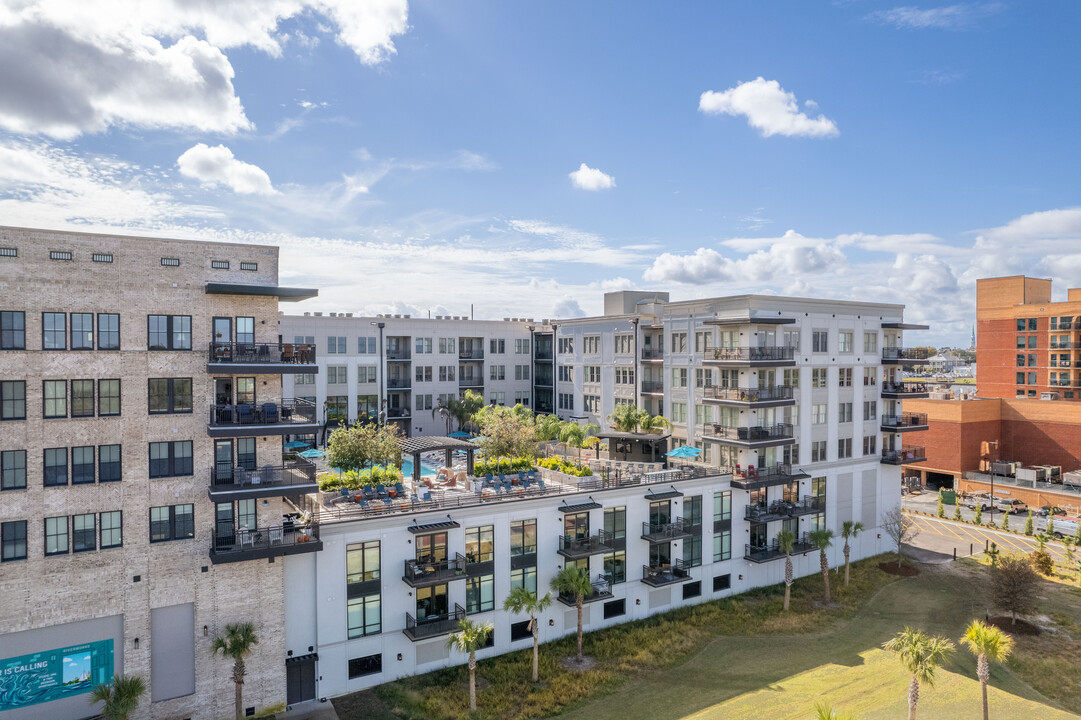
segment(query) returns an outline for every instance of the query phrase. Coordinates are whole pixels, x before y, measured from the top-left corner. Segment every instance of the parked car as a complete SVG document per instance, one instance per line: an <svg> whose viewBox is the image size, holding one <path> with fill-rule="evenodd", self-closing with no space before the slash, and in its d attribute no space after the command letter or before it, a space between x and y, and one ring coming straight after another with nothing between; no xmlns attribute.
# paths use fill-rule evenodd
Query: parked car
<svg viewBox="0 0 1081 720"><path fill-rule="evenodd" d="M963 503L967 507L974 509L978 506L982 510L987 511L996 506L1005 499L1003 498L991 496L986 493L978 493L967 496Z"/></svg>
<svg viewBox="0 0 1081 720"><path fill-rule="evenodd" d="M1016 514L1027 513L1029 510L1029 506L1024 502L1016 498L1014 499L1005 499L996 504L996 509L1004 513L1011 513Z"/></svg>
<svg viewBox="0 0 1081 720"><path fill-rule="evenodd" d="M1063 508L1055 506L1048 506L1046 505L1039 508L1036 514L1041 517L1048 517L1049 515L1062 516L1067 515L1067 512Z"/></svg>

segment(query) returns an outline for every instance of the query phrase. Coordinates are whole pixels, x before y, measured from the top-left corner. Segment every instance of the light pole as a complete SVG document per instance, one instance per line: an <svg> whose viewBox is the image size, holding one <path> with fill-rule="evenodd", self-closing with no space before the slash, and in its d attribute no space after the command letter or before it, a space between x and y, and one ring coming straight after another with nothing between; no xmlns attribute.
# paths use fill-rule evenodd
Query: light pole
<svg viewBox="0 0 1081 720"><path fill-rule="evenodd" d="M995 464L997 457L998 441L991 441L987 444L995 449L992 453L990 491L991 499L990 506L990 517L989 524L994 525L994 511L995 499L994 490L995 468Z"/></svg>
<svg viewBox="0 0 1081 720"><path fill-rule="evenodd" d="M383 386L385 370L385 363L383 337L385 323L372 321L370 324L379 328L379 365L378 369L379 383L378 387L379 393L378 400L379 404L377 410L377 421L379 425L384 425L386 420L386 416L384 394Z"/></svg>
<svg viewBox="0 0 1081 720"><path fill-rule="evenodd" d="M534 334L537 327L530 323L527 327L530 334L530 343L529 354L531 378L531 407L536 415L537 410L536 387L536 373L535 350L535 343Z"/></svg>

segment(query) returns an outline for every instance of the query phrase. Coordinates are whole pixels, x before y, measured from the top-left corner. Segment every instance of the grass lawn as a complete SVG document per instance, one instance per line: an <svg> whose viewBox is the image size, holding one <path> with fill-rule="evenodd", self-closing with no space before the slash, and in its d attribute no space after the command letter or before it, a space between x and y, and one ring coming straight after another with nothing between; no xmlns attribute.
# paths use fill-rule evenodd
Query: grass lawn
<svg viewBox="0 0 1081 720"><path fill-rule="evenodd" d="M794 585L793 611L783 615L776 587L685 609L586 635L586 652L598 658L597 669L579 674L559 668L558 658L573 653L573 637L541 646L542 682L536 688L528 681L530 653L520 652L480 662L477 717L506 719L554 716L594 720L640 718L809 718L818 700L868 719L905 717L908 679L893 657L879 646L907 624L957 640L969 619L984 616L980 584L986 570L973 561L928 568L919 577L900 580L879 571L874 560L853 566L853 586L846 590L833 583L838 609L826 611L815 606L821 578L803 578ZM1076 589L1047 582L1042 607L1067 632L1022 639L1009 669L992 666L991 711L995 718L1077 718L1053 705L1081 711L1081 689L1075 679L1074 660L1081 655L1081 596ZM365 718L468 718L465 668L450 668L333 700L342 720ZM979 718L980 709L974 657L960 647L933 687L921 689L922 718Z"/></svg>

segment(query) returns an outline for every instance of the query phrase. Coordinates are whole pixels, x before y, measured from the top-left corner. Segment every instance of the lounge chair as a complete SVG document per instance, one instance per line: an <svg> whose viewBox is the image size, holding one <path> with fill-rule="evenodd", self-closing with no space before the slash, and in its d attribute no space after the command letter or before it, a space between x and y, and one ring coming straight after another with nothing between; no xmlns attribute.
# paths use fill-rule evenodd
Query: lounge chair
<svg viewBox="0 0 1081 720"><path fill-rule="evenodd" d="M241 547L247 546L254 547L254 538L252 532L246 527L242 526L238 532L238 536L240 540Z"/></svg>
<svg viewBox="0 0 1081 720"><path fill-rule="evenodd" d="M492 473L488 473L484 476L487 483L491 483L493 480L493 475Z"/></svg>
<svg viewBox="0 0 1081 720"><path fill-rule="evenodd" d="M384 497L382 500L384 508L388 511L393 510L394 505L392 500L388 497Z"/></svg>
<svg viewBox="0 0 1081 720"><path fill-rule="evenodd" d="M375 487L375 495L380 498L385 497L386 495L386 490L383 484L377 483Z"/></svg>
<svg viewBox="0 0 1081 720"><path fill-rule="evenodd" d="M247 404L240 404L236 406L237 423L242 424L250 424L253 420L253 410L251 405Z"/></svg>
<svg viewBox="0 0 1081 720"><path fill-rule="evenodd" d="M542 492L546 491L546 487L544 482L542 478L538 478L536 482L539 488Z"/></svg>
<svg viewBox="0 0 1081 720"><path fill-rule="evenodd" d="M357 499L357 503L363 511L370 511L372 508L368 501L365 498L361 497Z"/></svg>
<svg viewBox="0 0 1081 720"><path fill-rule="evenodd" d="M397 495L404 498L406 496L406 492L401 482L397 482L395 485L395 490Z"/></svg>

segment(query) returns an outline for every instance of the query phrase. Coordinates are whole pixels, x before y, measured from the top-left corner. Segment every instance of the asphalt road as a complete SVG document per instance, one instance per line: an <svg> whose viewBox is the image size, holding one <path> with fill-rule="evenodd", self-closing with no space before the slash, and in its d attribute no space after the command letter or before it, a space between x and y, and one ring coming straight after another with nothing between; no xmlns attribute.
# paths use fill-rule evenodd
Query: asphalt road
<svg viewBox="0 0 1081 720"><path fill-rule="evenodd" d="M919 495L907 495L902 497L902 505L903 509L933 514L937 512L938 493L934 492L925 492ZM1011 530L1023 530L1027 519L1027 514L1009 515L1009 522ZM1047 518L1042 518L1035 514L1035 508L1033 515L1034 532L1041 532L1046 529ZM962 505L961 509L962 517L970 523L974 520L975 511ZM995 509L993 516L996 524L1002 525L1003 513ZM952 518L954 513L954 505L945 505L946 518ZM983 511L982 516L983 523L988 523L992 515L990 511Z"/></svg>

